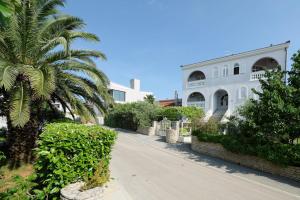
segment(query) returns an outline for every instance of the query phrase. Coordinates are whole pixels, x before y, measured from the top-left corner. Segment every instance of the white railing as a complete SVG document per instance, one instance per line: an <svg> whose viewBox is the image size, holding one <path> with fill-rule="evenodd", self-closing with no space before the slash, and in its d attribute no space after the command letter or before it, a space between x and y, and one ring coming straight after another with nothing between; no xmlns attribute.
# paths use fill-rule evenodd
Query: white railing
<svg viewBox="0 0 300 200"><path fill-rule="evenodd" d="M250 80L252 81L262 79L266 78L265 77L265 71L258 71L256 72L252 72L250 76Z"/></svg>
<svg viewBox="0 0 300 200"><path fill-rule="evenodd" d="M190 106L194 106L198 107L205 108L205 101L202 101L198 102L187 102L187 105Z"/></svg>
<svg viewBox="0 0 300 200"><path fill-rule="evenodd" d="M201 87L205 85L205 80L199 80L195 81L191 81L187 83L187 86L188 88Z"/></svg>

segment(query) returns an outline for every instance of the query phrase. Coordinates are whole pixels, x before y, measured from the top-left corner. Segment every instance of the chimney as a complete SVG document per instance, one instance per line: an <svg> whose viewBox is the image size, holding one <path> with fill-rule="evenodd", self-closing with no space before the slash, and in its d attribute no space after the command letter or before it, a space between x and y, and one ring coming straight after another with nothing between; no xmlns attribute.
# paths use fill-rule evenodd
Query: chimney
<svg viewBox="0 0 300 200"><path fill-rule="evenodd" d="M140 91L140 80L136 79L131 79L130 81L130 85L131 89L138 90L136 91Z"/></svg>

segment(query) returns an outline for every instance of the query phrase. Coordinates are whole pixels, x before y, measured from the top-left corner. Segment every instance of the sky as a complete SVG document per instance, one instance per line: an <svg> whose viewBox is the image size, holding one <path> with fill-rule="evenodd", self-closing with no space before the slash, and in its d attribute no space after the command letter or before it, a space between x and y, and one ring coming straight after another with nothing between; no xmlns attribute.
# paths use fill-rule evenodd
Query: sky
<svg viewBox="0 0 300 200"><path fill-rule="evenodd" d="M82 18L87 25L84 30L98 35L102 43L89 43L78 41L74 44L74 48L101 50L107 57L107 61L97 61L98 68L106 73L111 81L127 86L131 78L141 79L141 90L154 92L156 99L173 98L175 89L181 94L182 88L181 70L180 66L182 65L259 48L291 40L291 44L287 54L289 59L300 47L300 0L177 0L67 0L66 7L61 11ZM287 64L291 66L291 60Z"/></svg>

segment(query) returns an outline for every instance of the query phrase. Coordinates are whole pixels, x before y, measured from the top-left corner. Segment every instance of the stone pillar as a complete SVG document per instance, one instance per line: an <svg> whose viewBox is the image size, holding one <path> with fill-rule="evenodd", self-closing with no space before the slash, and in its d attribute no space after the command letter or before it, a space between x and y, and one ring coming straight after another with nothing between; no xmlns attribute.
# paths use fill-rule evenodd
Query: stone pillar
<svg viewBox="0 0 300 200"><path fill-rule="evenodd" d="M167 129L166 134L166 142L172 144L178 143L177 142L179 138L179 131L178 131L174 129Z"/></svg>

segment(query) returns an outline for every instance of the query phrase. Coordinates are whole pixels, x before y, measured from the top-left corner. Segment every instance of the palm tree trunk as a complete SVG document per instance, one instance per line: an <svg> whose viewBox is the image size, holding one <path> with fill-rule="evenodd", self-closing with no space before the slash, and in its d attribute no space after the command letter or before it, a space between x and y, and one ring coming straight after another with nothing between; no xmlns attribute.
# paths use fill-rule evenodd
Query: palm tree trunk
<svg viewBox="0 0 300 200"><path fill-rule="evenodd" d="M9 164L11 168L15 168L18 167L23 163L28 163L32 162L34 158L33 151L33 150L36 146L36 142L39 132L40 128L40 124L38 118L36 117L32 117L28 123L23 127L22 128L18 127L13 127L8 116L8 123L7 121L8 129L8 136L9 158Z"/></svg>

